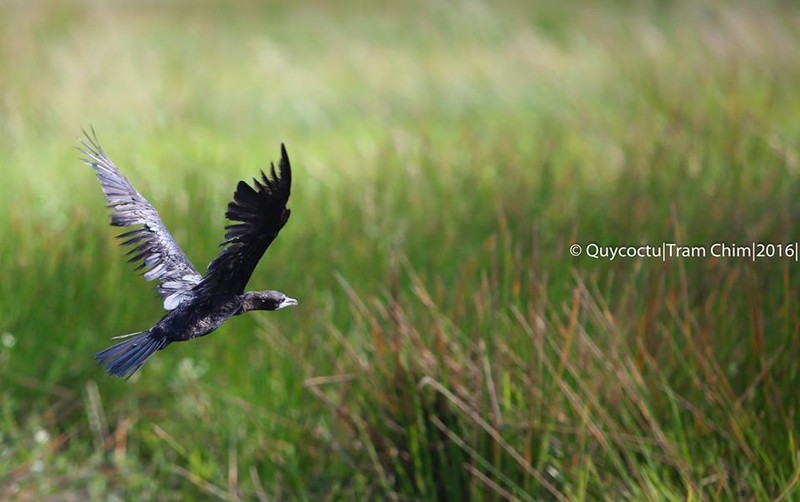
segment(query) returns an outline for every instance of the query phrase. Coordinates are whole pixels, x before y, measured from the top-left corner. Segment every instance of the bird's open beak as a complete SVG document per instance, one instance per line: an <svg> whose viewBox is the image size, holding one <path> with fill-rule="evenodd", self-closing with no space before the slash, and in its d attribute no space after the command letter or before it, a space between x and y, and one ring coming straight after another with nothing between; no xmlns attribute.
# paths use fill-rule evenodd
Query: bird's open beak
<svg viewBox="0 0 800 502"><path fill-rule="evenodd" d="M285 299L281 302L277 308L277 309L281 309L285 307L298 305L298 301L295 299L289 297L285 297Z"/></svg>

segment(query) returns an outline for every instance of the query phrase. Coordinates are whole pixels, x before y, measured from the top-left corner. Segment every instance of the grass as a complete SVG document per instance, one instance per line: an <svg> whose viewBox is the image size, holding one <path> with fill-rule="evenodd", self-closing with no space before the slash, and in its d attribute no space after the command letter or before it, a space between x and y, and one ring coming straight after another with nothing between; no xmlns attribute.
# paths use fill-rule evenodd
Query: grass
<svg viewBox="0 0 800 502"><path fill-rule="evenodd" d="M0 189L0 382L0 498L270 499L517 500L793 500L800 494L798 386L800 284L793 259L595 259L569 256L571 243L623 244L793 242L798 239L800 13L790 2L695 3L465 2L455 5L416 1L387 10L361 2L275 5L174 2L162 5L76 2L7 3L0 18L0 162L6 167ZM162 309L149 284L134 276L108 227L100 190L72 147L90 124L107 152L154 205L198 268L210 261L222 236L224 208L237 179L253 176L286 144L295 167L293 217L253 276L250 288L277 288L300 300L300 308L236 318L209 337L161 352L128 382L110 379L90 359L113 335L140 330L158 319Z"/></svg>

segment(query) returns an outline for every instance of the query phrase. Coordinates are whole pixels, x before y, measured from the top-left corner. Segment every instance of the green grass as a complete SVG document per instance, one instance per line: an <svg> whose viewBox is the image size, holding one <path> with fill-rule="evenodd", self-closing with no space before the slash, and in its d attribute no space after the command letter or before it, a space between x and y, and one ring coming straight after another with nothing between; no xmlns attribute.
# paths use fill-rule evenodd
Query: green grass
<svg viewBox="0 0 800 502"><path fill-rule="evenodd" d="M0 271L0 498L123 499L664 500L792 500L800 496L800 332L798 263L788 259L594 259L569 255L571 243L622 244L792 242L800 239L800 93L800 11L789 2L736 3L415 2L385 10L364 2L271 5L176 2L157 4L73 2L7 3L0 18L0 159ZM299 308L235 318L211 336L160 352L128 383L107 377L90 357L115 335L147 328L162 314L153 290L126 264L113 236L96 181L73 149L82 128L93 125L105 150L156 208L199 269L212 259L223 236L224 208L238 179L252 176L276 157L285 141L294 166L293 217L255 272L250 288L277 288L300 300Z"/></svg>

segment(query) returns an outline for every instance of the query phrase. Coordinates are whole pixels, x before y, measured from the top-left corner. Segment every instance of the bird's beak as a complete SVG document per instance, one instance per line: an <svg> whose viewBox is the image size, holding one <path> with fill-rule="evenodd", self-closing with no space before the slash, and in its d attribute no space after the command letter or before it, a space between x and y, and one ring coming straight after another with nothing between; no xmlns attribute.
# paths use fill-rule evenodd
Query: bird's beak
<svg viewBox="0 0 800 502"><path fill-rule="evenodd" d="M298 305L298 301L295 299L289 297L285 297L285 299L278 305L277 309L281 309L285 307Z"/></svg>

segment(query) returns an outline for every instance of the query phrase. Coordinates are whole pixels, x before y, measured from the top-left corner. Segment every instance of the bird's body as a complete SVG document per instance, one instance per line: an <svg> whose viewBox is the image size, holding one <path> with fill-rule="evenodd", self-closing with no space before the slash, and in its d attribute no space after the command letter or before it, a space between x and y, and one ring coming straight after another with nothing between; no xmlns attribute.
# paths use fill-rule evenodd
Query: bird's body
<svg viewBox="0 0 800 502"><path fill-rule="evenodd" d="M192 299L167 312L151 330L163 334L169 342L186 341L206 335L215 330L231 317L256 309L249 300L254 293L247 293L242 295L222 295L200 300Z"/></svg>
<svg viewBox="0 0 800 502"><path fill-rule="evenodd" d="M182 304L165 314L151 330L151 332L162 333L169 342L188 341L208 334L215 330L230 318L243 312L242 307L243 295L217 298L200 302L193 300Z"/></svg>
<svg viewBox="0 0 800 502"><path fill-rule="evenodd" d="M148 268L143 277L148 280L159 279L158 291L168 312L149 330L124 336L125 340L96 354L97 358L111 375L128 378L153 354L173 342L186 341L209 334L233 316L253 310L275 310L297 304L295 300L277 291L244 292L244 288L260 258L288 220L291 211L286 207L291 187L291 167L283 145L279 176L272 165L270 178L263 173L261 181L253 179L255 188L240 180L225 216L236 224L228 225L222 252L210 263L205 274L201 276L185 256L164 225L154 207L137 192L100 148L95 138L85 135L88 142L82 142L83 161L95 170L112 212L111 221L113 226L138 227L119 236L127 240L122 244L133 246L131 262L140 262L140 268Z"/></svg>

